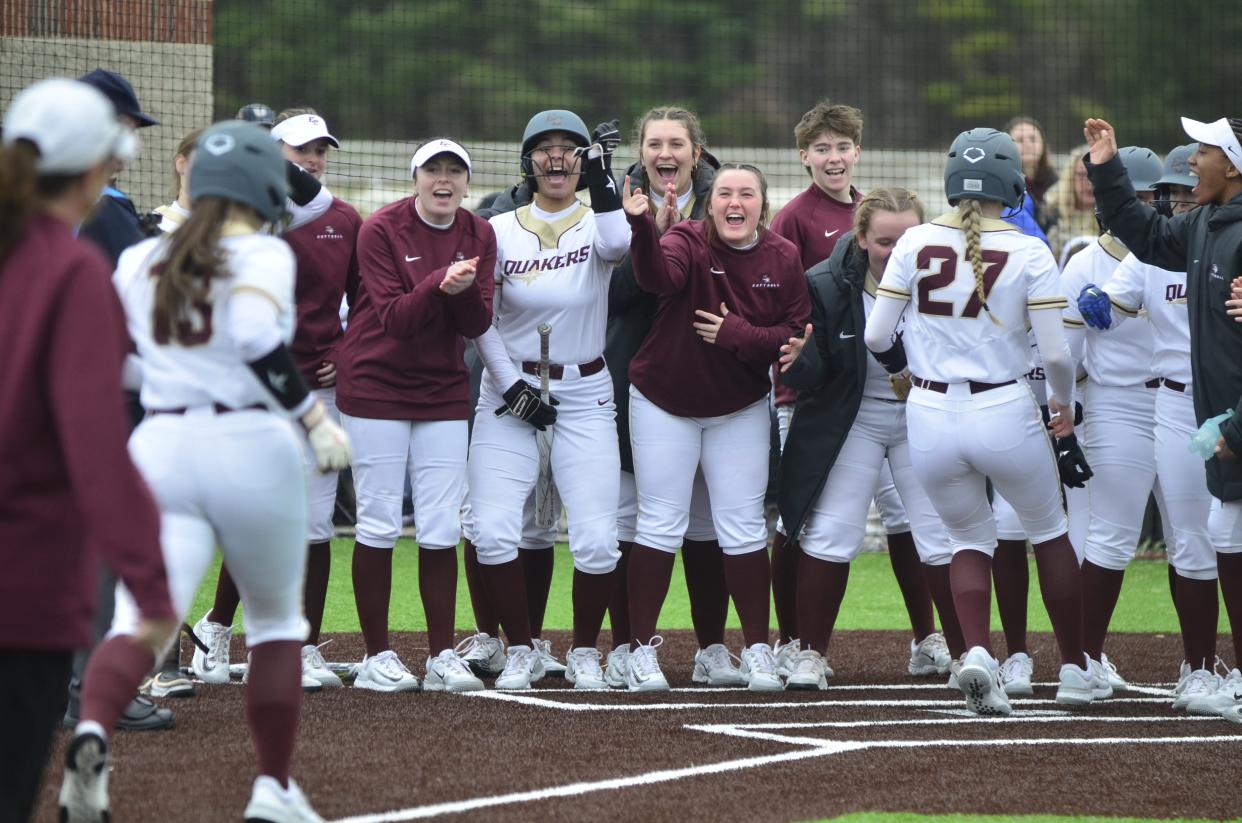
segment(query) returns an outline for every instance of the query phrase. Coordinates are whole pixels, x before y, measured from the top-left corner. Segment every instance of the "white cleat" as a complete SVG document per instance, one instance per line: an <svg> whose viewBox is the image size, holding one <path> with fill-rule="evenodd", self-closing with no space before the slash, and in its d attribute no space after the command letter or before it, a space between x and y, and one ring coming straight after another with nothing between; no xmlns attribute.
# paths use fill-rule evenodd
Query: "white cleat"
<svg viewBox="0 0 1242 823"><path fill-rule="evenodd" d="M800 639L794 638L786 643L777 642L773 649L773 654L776 661L777 673L782 677L787 677L793 673L795 665L794 661L800 650Z"/></svg>
<svg viewBox="0 0 1242 823"><path fill-rule="evenodd" d="M692 676L693 682L714 686L741 687L747 685L747 680L734 663L735 658L723 644L713 644L696 652Z"/></svg>
<svg viewBox="0 0 1242 823"><path fill-rule="evenodd" d="M609 687L615 689L623 689L627 687L627 675L630 652L629 643L617 647L608 653L605 671L605 679Z"/></svg>
<svg viewBox="0 0 1242 823"><path fill-rule="evenodd" d="M1128 683L1118 672L1117 668L1109 659L1106 653L1101 653L1100 662L1102 666L1112 693L1116 694L1120 693L1124 693L1129 690Z"/></svg>
<svg viewBox="0 0 1242 823"><path fill-rule="evenodd" d="M1032 678L1033 674L1033 661L1027 653L1018 652L1009 656L1000 666L999 677L1002 688L1007 696L1033 696Z"/></svg>
<svg viewBox="0 0 1242 823"><path fill-rule="evenodd" d="M59 794L60 822L65 823L106 823L110 820L109 801L107 789L109 762L107 742L99 735L93 732L83 732L72 739L66 751L66 762L62 786Z"/></svg>
<svg viewBox="0 0 1242 823"><path fill-rule="evenodd" d="M1088 668L1092 678L1093 700L1106 699L1113 696L1113 690L1107 670L1102 662L1087 656Z"/></svg>
<svg viewBox="0 0 1242 823"><path fill-rule="evenodd" d="M1225 716L1226 711L1242 703L1242 673L1236 667L1227 671L1223 678L1218 678L1217 688L1209 695L1200 695L1193 697L1187 702L1186 709L1188 714L1200 716ZM1217 666L1223 670L1223 663L1217 658Z"/></svg>
<svg viewBox="0 0 1242 823"><path fill-rule="evenodd" d="M506 656L503 644L499 638L492 637L486 633L479 632L466 639L458 646L461 656L476 676L493 678L498 676L505 668Z"/></svg>
<svg viewBox="0 0 1242 823"><path fill-rule="evenodd" d="M251 797L244 812L244 820L248 823L323 823L323 819L316 813L305 796L291 777L288 781L288 788L283 788L272 776L260 775L254 782Z"/></svg>
<svg viewBox="0 0 1242 823"><path fill-rule="evenodd" d="M539 655L532 647L523 645L509 645L506 666L495 682L496 688L502 690L516 690L527 689L543 677L544 673Z"/></svg>
<svg viewBox="0 0 1242 823"><path fill-rule="evenodd" d="M567 668L552 654L550 641L543 640L539 638L532 638L533 647L540 660L544 675L551 677L564 677Z"/></svg>
<svg viewBox="0 0 1242 823"><path fill-rule="evenodd" d="M455 649L444 649L435 657L428 657L426 664L426 675L423 681L423 688L428 691L465 692L484 690L483 681L475 676L467 664Z"/></svg>
<svg viewBox="0 0 1242 823"><path fill-rule="evenodd" d="M608 689L609 685L601 665L601 653L594 647L582 647L569 650L566 656L566 666L565 679L577 689L591 690Z"/></svg>
<svg viewBox="0 0 1242 823"><path fill-rule="evenodd" d="M232 627L208 621L205 614L193 627L194 636L206 647L206 652L196 644L191 661L191 669L195 676L205 683L218 685L230 683L229 654Z"/></svg>
<svg viewBox="0 0 1242 823"><path fill-rule="evenodd" d="M824 658L815 650L801 650L795 658L793 671L785 681L785 690L826 690L829 670Z"/></svg>
<svg viewBox="0 0 1242 823"><path fill-rule="evenodd" d="M1189 666L1183 662L1182 676L1175 690L1175 699L1172 705L1173 710L1186 710L1193 701L1199 706L1207 699L1213 696L1221 684L1221 679L1212 672L1206 669L1198 669L1187 672Z"/></svg>
<svg viewBox="0 0 1242 823"><path fill-rule="evenodd" d="M301 652L303 681L312 680L324 688L340 688L344 685L342 680L327 666L320 649L332 641L330 640L320 645L303 645Z"/></svg>
<svg viewBox="0 0 1242 823"><path fill-rule="evenodd" d="M418 678L412 674L394 651L386 650L376 655L364 657L355 670L354 687L360 689L386 693L418 691L420 687Z"/></svg>
<svg viewBox="0 0 1242 823"><path fill-rule="evenodd" d="M981 647L976 646L967 651L957 676L960 690L965 695L968 709L974 714L989 716L1009 716L1012 711L1007 694L1001 684L998 663Z"/></svg>
<svg viewBox="0 0 1242 823"><path fill-rule="evenodd" d="M1094 698L1098 681L1092 671L1073 664L1063 664L1060 669L1059 676L1059 683L1055 698L1056 703L1062 705L1078 706L1089 705ZM1090 661L1093 667L1099 665L1094 661ZM1108 687L1105 681L1104 688Z"/></svg>
<svg viewBox="0 0 1242 823"><path fill-rule="evenodd" d="M758 643L742 650L740 672L746 679L748 689L754 691L779 691L785 687L776 671L776 662L771 647L765 643Z"/></svg>
<svg viewBox="0 0 1242 823"><path fill-rule="evenodd" d="M911 640L911 652L907 670L910 675L917 676L932 676L949 674L952 658L945 639L941 633L933 633L916 643Z"/></svg>
<svg viewBox="0 0 1242 823"><path fill-rule="evenodd" d="M659 666L656 650L663 642L663 638L657 635L650 640L649 644L641 644L629 653L627 668L627 687L630 692L669 691L669 685Z"/></svg>
<svg viewBox="0 0 1242 823"><path fill-rule="evenodd" d="M324 686L320 681L306 672L305 665L305 658L303 658L303 668L300 674L300 681L302 689L305 693L315 693L323 690ZM237 664L237 666L230 668L238 668L242 671L241 680L242 685L248 685L249 681L250 665L250 653L248 653L247 664Z"/></svg>

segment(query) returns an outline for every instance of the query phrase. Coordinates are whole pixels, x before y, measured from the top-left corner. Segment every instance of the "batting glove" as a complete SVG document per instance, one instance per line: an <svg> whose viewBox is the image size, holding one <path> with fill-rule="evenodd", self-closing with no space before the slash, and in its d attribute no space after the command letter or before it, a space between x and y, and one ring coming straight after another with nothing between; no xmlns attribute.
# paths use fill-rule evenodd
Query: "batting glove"
<svg viewBox="0 0 1242 823"><path fill-rule="evenodd" d="M558 411L553 407L560 403L550 395L547 403L541 400L538 392L523 380L518 379L503 395L506 405L496 409L496 415L501 416L507 412L527 422L540 431L545 431L547 427L555 423Z"/></svg>
<svg viewBox="0 0 1242 823"><path fill-rule="evenodd" d="M600 144L605 154L611 156L620 145L621 139L618 118L605 122L603 122L596 126L591 135L591 142Z"/></svg>
<svg viewBox="0 0 1242 823"><path fill-rule="evenodd" d="M301 419L310 446L315 456L319 471L323 473L343 470L349 466L351 455L349 441L345 432L327 415L322 402L316 401L312 407Z"/></svg>
<svg viewBox="0 0 1242 823"><path fill-rule="evenodd" d="M1078 309L1083 319L1089 327L1101 330L1107 330L1112 326L1110 300L1108 295L1094 284L1088 284L1082 290L1077 300Z"/></svg>
<svg viewBox="0 0 1242 823"><path fill-rule="evenodd" d="M1062 483L1066 486L1072 488L1083 488L1093 474L1078 443L1076 436L1071 434L1069 437L1056 439L1058 469Z"/></svg>

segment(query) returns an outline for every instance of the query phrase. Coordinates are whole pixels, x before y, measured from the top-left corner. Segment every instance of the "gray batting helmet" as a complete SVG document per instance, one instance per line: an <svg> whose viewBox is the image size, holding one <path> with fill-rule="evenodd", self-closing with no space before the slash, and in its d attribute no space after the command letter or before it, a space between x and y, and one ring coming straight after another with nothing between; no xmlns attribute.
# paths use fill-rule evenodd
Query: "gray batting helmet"
<svg viewBox="0 0 1242 823"><path fill-rule="evenodd" d="M590 134L583 120L573 112L566 110L547 110L534 115L529 121L524 131L522 145L521 167L522 177L533 185L534 169L530 154L534 147L542 136L551 132L564 132L570 134L579 146L586 147L591 143ZM586 177L582 175L577 186L579 190L586 188Z"/></svg>
<svg viewBox="0 0 1242 823"><path fill-rule="evenodd" d="M190 165L189 195L192 203L206 196L215 196L251 207L269 222L275 222L283 215L288 188L284 158L278 145L267 132L255 124L234 120L220 122L208 128L199 138Z"/></svg>
<svg viewBox="0 0 1242 823"><path fill-rule="evenodd" d="M951 206L961 199L975 199L999 202L1013 209L1022 203L1026 185L1019 152L1015 143L1006 133L990 128L976 128L961 133L951 145L945 170L945 193Z"/></svg>
<svg viewBox="0 0 1242 823"><path fill-rule="evenodd" d="M1177 185L1192 188L1197 185L1197 178L1190 175L1189 159L1198 150L1198 143L1191 143L1176 147L1169 152L1165 160L1161 176L1156 182L1156 186Z"/></svg>
<svg viewBox="0 0 1242 823"><path fill-rule="evenodd" d="M237 113L236 119L256 124L269 129L274 125L275 113L271 107L262 103L251 103L240 108Z"/></svg>
<svg viewBox="0 0 1242 823"><path fill-rule="evenodd" d="M1125 167L1130 180L1136 192L1153 192L1162 172L1162 163L1156 154L1148 148L1136 146L1127 146L1118 150L1118 156Z"/></svg>

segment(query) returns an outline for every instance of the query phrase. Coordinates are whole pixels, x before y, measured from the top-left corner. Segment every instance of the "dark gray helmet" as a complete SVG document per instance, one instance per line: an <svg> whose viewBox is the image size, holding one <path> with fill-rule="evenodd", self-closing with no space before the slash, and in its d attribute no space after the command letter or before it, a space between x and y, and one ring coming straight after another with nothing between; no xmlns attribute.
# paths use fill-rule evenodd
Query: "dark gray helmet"
<svg viewBox="0 0 1242 823"><path fill-rule="evenodd" d="M192 203L203 197L214 196L251 207L269 222L276 222L284 213L288 188L284 158L278 145L264 129L257 125L232 119L212 125L199 138L190 165L189 195Z"/></svg>
<svg viewBox="0 0 1242 823"><path fill-rule="evenodd" d="M945 193L950 205L955 205L959 199L974 199L999 202L1010 208L1016 208L1022 203L1026 186L1019 152L1015 143L1006 133L990 128L976 128L960 133L951 145L945 170Z"/></svg>
<svg viewBox="0 0 1242 823"><path fill-rule="evenodd" d="M1198 143L1192 143L1176 147L1169 152L1165 160L1161 176L1156 182L1156 186L1178 185L1192 188L1197 185L1197 178L1190 175L1190 158L1198 149Z"/></svg>
<svg viewBox="0 0 1242 823"><path fill-rule="evenodd" d="M521 152L521 167L522 177L528 181L534 192L534 170L531 152L542 136L551 132L564 132L570 134L581 148L591 144L590 134L583 120L573 112L566 110L545 110L533 116L529 121L524 131ZM586 176L581 175L577 186L579 190L586 188Z"/></svg>
<svg viewBox="0 0 1242 823"><path fill-rule="evenodd" d="M269 129L274 125L275 113L271 107L262 103L252 103L239 108L236 117L240 120L257 124Z"/></svg>
<svg viewBox="0 0 1242 823"><path fill-rule="evenodd" d="M1127 146L1118 150L1118 157L1125 167L1130 180L1136 192L1153 192L1162 172L1162 163L1156 154L1148 148L1137 146Z"/></svg>

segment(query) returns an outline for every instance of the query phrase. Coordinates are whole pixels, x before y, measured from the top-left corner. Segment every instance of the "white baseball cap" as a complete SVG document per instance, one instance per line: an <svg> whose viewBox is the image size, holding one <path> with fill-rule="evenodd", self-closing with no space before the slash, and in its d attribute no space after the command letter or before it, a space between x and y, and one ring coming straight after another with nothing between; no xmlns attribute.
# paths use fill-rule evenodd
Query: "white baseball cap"
<svg viewBox="0 0 1242 823"><path fill-rule="evenodd" d="M1223 151L1236 169L1242 173L1242 147L1225 117L1209 123L1194 120L1183 116L1181 120L1183 128L1187 135L1197 142L1218 147Z"/></svg>
<svg viewBox="0 0 1242 823"><path fill-rule="evenodd" d="M322 117L312 114L305 114L291 117L275 125L271 131L271 136L275 139L291 146L299 147L318 139L326 139L336 148L340 147L339 141L329 133L326 123Z"/></svg>
<svg viewBox="0 0 1242 823"><path fill-rule="evenodd" d="M118 120L112 103L98 90L85 83L63 78L51 78L34 83L23 90L13 99L3 119L3 142L7 147L20 139L31 141L39 151L35 171L45 175L82 173L110 156L127 161L133 158L138 140Z"/></svg>
<svg viewBox="0 0 1242 823"><path fill-rule="evenodd" d="M412 158L410 166L411 176L413 176L416 169L422 166L435 156L446 153L450 154L460 159L465 166L469 175L472 169L471 162L468 152L458 143L446 138L436 138L427 141L417 149Z"/></svg>

